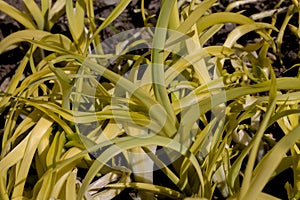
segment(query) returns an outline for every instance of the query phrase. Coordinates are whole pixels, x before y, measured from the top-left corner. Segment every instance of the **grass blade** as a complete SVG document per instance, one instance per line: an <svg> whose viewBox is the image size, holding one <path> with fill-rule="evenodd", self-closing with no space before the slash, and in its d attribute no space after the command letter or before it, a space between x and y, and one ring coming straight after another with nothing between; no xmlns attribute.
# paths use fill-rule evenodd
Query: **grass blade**
<svg viewBox="0 0 300 200"><path fill-rule="evenodd" d="M38 122L31 132L30 136L26 145L25 152L21 162L17 171L15 183L16 184L13 190L12 197L13 198L15 198L23 195L24 188L27 175L28 175L29 169L33 159L33 157L40 141L44 134L47 133L48 129L50 129L53 123L53 121L46 116L43 116Z"/></svg>
<svg viewBox="0 0 300 200"><path fill-rule="evenodd" d="M236 28L232 31L231 31L226 40L224 44L224 46L231 48L236 42L238 39L247 33L249 33L249 32L261 29L270 29L277 30L275 27L269 24L265 23L255 23L253 24L248 24L242 25ZM267 41L271 41L272 39L269 35L269 37L265 39L267 39Z"/></svg>
<svg viewBox="0 0 300 200"><path fill-rule="evenodd" d="M11 49L12 48L18 43L22 42L25 40L30 40L34 39L35 40L39 40L45 36L52 34L50 33L45 31L37 30L23 30L21 31L15 32L1 40L0 45L0 54L1 54L6 51Z"/></svg>
<svg viewBox="0 0 300 200"><path fill-rule="evenodd" d="M77 0L75 5L75 9L72 1L66 1L66 14L68 19L70 31L74 40L75 44L79 45L80 38L83 36L84 32L84 27L85 1L83 0Z"/></svg>
<svg viewBox="0 0 300 200"><path fill-rule="evenodd" d="M0 0L0 10L14 19L20 23L25 27L28 29L34 29L38 28L36 26L29 16L21 12L17 9L5 2L6 1Z"/></svg>
<svg viewBox="0 0 300 200"><path fill-rule="evenodd" d="M257 196L261 191L270 178L272 174L275 170L285 155L288 150L300 137L300 126L296 128L287 135L282 138L263 158L259 163L254 172L254 175L250 185L244 197L245 200L249 200L256 199Z"/></svg>
<svg viewBox="0 0 300 200"><path fill-rule="evenodd" d="M167 147L176 151L189 158L192 164L196 170L197 176L201 179L203 178L202 174L201 169L197 160L194 155L189 153L186 148L179 143L169 138L156 135L152 135L150 138L149 136L131 137L127 136L122 138L123 142L114 142L114 144L101 154L97 159L98 162L94 162L87 174L83 182L83 184L79 191L77 199L81 199L89 184L92 180L94 176L98 173L98 171L102 169L106 162L110 160L114 156L124 151L135 147L148 146L156 145L161 146Z"/></svg>
<svg viewBox="0 0 300 200"><path fill-rule="evenodd" d="M131 1L132 0L122 0L110 14L95 32L94 32L92 37L91 40L94 40L102 30L113 22L125 9ZM99 51L98 53L100 53Z"/></svg>
<svg viewBox="0 0 300 200"><path fill-rule="evenodd" d="M23 0L23 2L27 9L33 17L35 21L37 24L38 29L43 30L44 28L45 23L44 19L45 20L43 15L40 9L37 4L36 4L34 0Z"/></svg>
<svg viewBox="0 0 300 200"><path fill-rule="evenodd" d="M180 199L184 198L184 195L181 193L171 189L164 187L156 185L144 183L118 183L114 184L110 184L106 186L108 187L115 188L132 188L138 190L143 190L165 196L172 199Z"/></svg>
<svg viewBox="0 0 300 200"><path fill-rule="evenodd" d="M171 9L174 5L174 0L170 1L163 1L162 8L158 20L154 35L151 54L152 66L151 65L152 71L153 87L156 100L164 107L167 114L167 119L166 123L172 124L173 125L178 123L175 116L169 100L167 91L166 91L164 71L165 66L164 65L164 52L160 51L164 49L166 34L167 36L167 29L170 15L172 10ZM175 132L175 128L170 129L171 133L169 137L173 136Z"/></svg>

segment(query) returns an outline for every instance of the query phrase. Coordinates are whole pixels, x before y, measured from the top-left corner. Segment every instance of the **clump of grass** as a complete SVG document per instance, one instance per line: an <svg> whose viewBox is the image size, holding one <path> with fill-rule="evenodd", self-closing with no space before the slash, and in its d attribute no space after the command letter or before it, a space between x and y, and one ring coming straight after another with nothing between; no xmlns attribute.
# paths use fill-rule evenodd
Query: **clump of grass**
<svg viewBox="0 0 300 200"><path fill-rule="evenodd" d="M270 55L279 52L284 32L288 26L298 37L298 27L289 24L291 17L298 15L298 3L292 0L283 23L279 28L276 22L276 11L284 12L280 8L255 16L255 19L272 17L271 23L259 22L240 13L230 12L233 7L251 1L238 1L230 4L224 12L212 13L211 8L216 5L216 0L181 2L163 0L156 25L150 25L142 1L140 11L146 27L124 32L104 41L100 40L99 33L109 26L113 26L113 21L121 14L131 1L122 0L100 26L96 25L92 0L57 1L53 4L47 0L41 0L41 8L32 0L23 0L29 12L19 11L0 0L0 9L23 25L25 29L11 34L0 42L0 54L26 42L30 45L6 91L1 91L0 112L6 116L4 131L1 135L0 188L1 199L112 199L127 188L137 191L137 195L143 199L163 198L176 199L212 199L218 190L225 199L277 199L263 191L266 184L283 171L289 168L293 169L294 183L286 183L288 198L299 198L298 140L299 136L299 97L300 81L298 77L280 78L275 76ZM237 25L228 35L223 45L209 45L208 41L228 22ZM71 38L61 34L52 34L51 29L60 17L66 15ZM276 122L285 135L277 141L266 130ZM260 41L241 45L238 40L250 33L256 33ZM154 173L158 169L168 177L167 184L157 181ZM21 77L25 69L30 69L32 73L21 81ZM263 147L263 143L268 146L267 152ZM111 50L104 44L112 45ZM229 64L231 72L226 70Z"/></svg>

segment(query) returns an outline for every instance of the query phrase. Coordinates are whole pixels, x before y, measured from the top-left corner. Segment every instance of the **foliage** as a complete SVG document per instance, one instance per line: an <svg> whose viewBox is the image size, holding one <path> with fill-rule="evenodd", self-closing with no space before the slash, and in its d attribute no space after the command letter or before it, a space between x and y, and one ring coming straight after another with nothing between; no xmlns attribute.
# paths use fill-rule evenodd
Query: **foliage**
<svg viewBox="0 0 300 200"><path fill-rule="evenodd" d="M241 4L251 3L251 1L236 1L228 5L224 12L213 13L212 8L218 3L214 0L194 1L162 1L160 12L155 25L150 23L142 0L140 12L146 27L121 33L109 40L101 41L99 34L121 14L131 1L121 0L112 12L99 26L94 14L93 0L55 1L41 0L40 6L32 0L23 0L26 10L20 11L1 0L0 9L24 26L24 30L13 33L0 42L0 54L25 43L30 45L6 91L1 91L0 110L2 116L6 116L3 133L1 133L0 199L111 199L127 188L135 189L142 199L164 198L179 199L212 199L218 189L225 199L278 199L262 191L266 184L283 171L289 168L293 170L294 183L286 183L287 197L296 199L300 198L299 146L299 103L300 81L298 77L275 77L272 65L272 55L280 55L283 35L288 27L299 38L299 28L289 23L292 17L299 17L298 1L292 1L286 11L284 22L279 27L276 18L280 5L270 12L262 13L252 18L230 10ZM212 45L208 42L228 22L236 25L221 45ZM67 18L70 37L51 33L52 28L62 15ZM153 168L169 176L168 184L157 183ZM254 32L260 41L239 44L240 39ZM269 133L267 129L277 123L284 135L278 139L277 133ZM31 70L31 75L21 78L25 70ZM270 23L260 21L268 16L272 19ZM114 47L106 52L109 43ZM233 70L226 70L230 66Z"/></svg>

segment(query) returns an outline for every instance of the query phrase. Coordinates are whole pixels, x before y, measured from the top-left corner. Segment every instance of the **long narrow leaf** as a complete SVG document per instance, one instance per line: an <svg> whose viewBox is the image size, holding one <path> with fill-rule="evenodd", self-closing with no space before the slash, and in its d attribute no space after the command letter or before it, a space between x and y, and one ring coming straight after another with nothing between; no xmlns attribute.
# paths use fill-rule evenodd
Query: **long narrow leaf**
<svg viewBox="0 0 300 200"><path fill-rule="evenodd" d="M41 10L34 0L23 0L24 5L26 6L29 12L30 12L34 19L37 24L38 28L38 29L43 30L45 24L44 17Z"/></svg>
<svg viewBox="0 0 300 200"><path fill-rule="evenodd" d="M32 20L29 16L21 12L15 8L4 1L2 0L0 0L0 10L16 20L17 21L26 27L26 28L31 29L35 29L37 28L33 21Z"/></svg>
<svg viewBox="0 0 300 200"><path fill-rule="evenodd" d="M152 47L152 71L153 87L156 100L164 107L167 114L167 119L166 123L172 124L172 125L176 124L176 118L170 104L167 93L165 84L164 67L165 69L164 62L164 56L162 50L164 49L165 41L169 19L171 13L171 9L174 4L174 0L170 1L163 1L162 8L157 24L157 28L155 30ZM172 137L175 133L173 132L169 137ZM175 131L175 128L173 128L171 131Z"/></svg>
<svg viewBox="0 0 300 200"><path fill-rule="evenodd" d="M74 8L73 3L72 1L66 1L66 14L68 19L69 25L70 30L74 40L76 44L79 44L79 41L82 36L83 36L84 30L84 19L85 1L83 0L77 0Z"/></svg>
<svg viewBox="0 0 300 200"><path fill-rule="evenodd" d="M84 192L87 188L88 185L96 174L98 173L109 159L121 152L138 146L149 146L153 145L166 146L176 151L189 158L192 164L195 168L197 173L197 175L201 180L203 177L202 172L197 160L194 156L193 154L189 154L189 153L186 148L185 148L181 145L173 140L172 140L168 138L156 135L153 135L149 138L148 136L144 137L128 137L124 142L120 143L114 143L117 144L110 147L96 159L100 162L95 162L91 167L86 176L83 182L83 184L79 191L77 199L81 199L83 196Z"/></svg>
<svg viewBox="0 0 300 200"><path fill-rule="evenodd" d="M52 34L50 33L45 31L39 30L20 30L22 31L15 32L1 40L0 45L0 54L10 49L12 46L24 41L25 40L39 40L45 36Z"/></svg>
<svg viewBox="0 0 300 200"><path fill-rule="evenodd" d="M248 200L256 199L257 196L263 188L270 178L272 174L276 168L279 164L286 152L300 137L300 126L296 128L287 135L282 138L263 158L259 163L254 172L254 175L249 188L248 189L244 199Z"/></svg>
<svg viewBox="0 0 300 200"><path fill-rule="evenodd" d="M26 145L24 156L20 164L19 169L17 169L17 173L15 182L16 186L13 190L12 197L15 198L21 196L22 196L24 189L26 178L29 171L30 166L32 162L34 154L38 145L40 141L40 140L47 131L52 125L53 121L46 116L43 116L36 125L32 131L27 144Z"/></svg>

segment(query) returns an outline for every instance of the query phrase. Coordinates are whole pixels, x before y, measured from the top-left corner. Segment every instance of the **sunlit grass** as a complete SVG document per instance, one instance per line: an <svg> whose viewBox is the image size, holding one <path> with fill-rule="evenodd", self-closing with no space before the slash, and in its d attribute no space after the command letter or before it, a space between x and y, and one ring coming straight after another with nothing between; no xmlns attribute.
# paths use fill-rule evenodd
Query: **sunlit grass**
<svg viewBox="0 0 300 200"><path fill-rule="evenodd" d="M120 33L110 39L101 41L99 34L108 26L113 26L115 20L126 8L131 1L121 1L101 25L97 27L92 0L58 1L52 5L48 0L41 0L41 8L32 0L24 0L25 7L30 7L29 12L19 11L0 0L0 9L26 28L11 34L0 42L0 53L11 50L25 42L30 45L7 89L0 93L0 114L5 117L4 130L1 136L0 187L0 199L111 199L118 195L126 188L131 188L143 199L166 197L172 199L212 199L217 190L226 199L278 199L262 191L265 185L282 171L292 168L295 182L285 184L289 199L299 198L299 107L300 81L298 77L275 77L270 53L278 53L280 61L283 33L289 27L298 38L299 27L289 24L292 16L298 17L298 3L293 0L287 10L285 19L280 27L276 22L277 12L265 13L253 19L240 13L230 12L234 8L252 1L237 1L229 5L224 12L212 13L211 8L217 4L215 0L183 2L163 0L156 24L149 24L147 13L141 0L141 17L147 27ZM230 32L222 45L209 45L210 41L227 22L237 26ZM51 29L60 17L66 15L71 37L51 33ZM260 40L254 43L240 44L239 39L254 31ZM266 130L276 123L284 134L278 141ZM157 183L153 169L162 171L168 178L169 184ZM254 20L272 16L271 24ZM21 80L23 74L28 68L32 73ZM232 72L225 70L230 65ZM283 12L279 4L277 10ZM107 49L108 43L113 49Z"/></svg>

